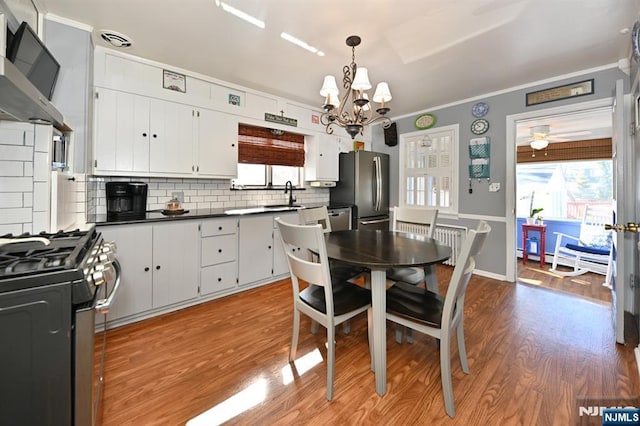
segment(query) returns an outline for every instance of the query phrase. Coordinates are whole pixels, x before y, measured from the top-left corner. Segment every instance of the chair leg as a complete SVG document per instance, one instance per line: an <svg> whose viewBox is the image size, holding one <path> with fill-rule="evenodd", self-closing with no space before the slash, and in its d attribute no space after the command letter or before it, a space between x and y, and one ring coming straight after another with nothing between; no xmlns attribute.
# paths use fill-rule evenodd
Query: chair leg
<svg viewBox="0 0 640 426"><path fill-rule="evenodd" d="M406 333L407 341L408 343L412 343L414 342L414 338L413 329L406 327Z"/></svg>
<svg viewBox="0 0 640 426"><path fill-rule="evenodd" d="M373 331L373 312L371 307L367 311L367 319L368 337L369 349L370 353L371 367L371 372L375 372L374 352Z"/></svg>
<svg viewBox="0 0 640 426"><path fill-rule="evenodd" d="M312 334L317 334L319 329L319 325L317 321L313 320L311 320L311 327L310 329Z"/></svg>
<svg viewBox="0 0 640 426"><path fill-rule="evenodd" d="M335 361L335 326L330 325L327 328L327 385L326 400L332 400L333 392L334 367Z"/></svg>
<svg viewBox="0 0 640 426"><path fill-rule="evenodd" d="M458 348L461 365L462 369L465 374L469 374L469 370L467 357L465 341L464 336L463 324L462 319L457 328L457 334Z"/></svg>
<svg viewBox="0 0 640 426"><path fill-rule="evenodd" d="M450 344L451 346L450 336L444 336L441 340L440 352L441 374L442 387L446 413L453 419L455 415L454 399L453 395L451 371L450 354Z"/></svg>
<svg viewBox="0 0 640 426"><path fill-rule="evenodd" d="M396 324L395 327L395 339L398 344L402 344L403 340L403 334L405 327L398 324Z"/></svg>
<svg viewBox="0 0 640 426"><path fill-rule="evenodd" d="M345 334L349 334L351 329L350 324L350 320L346 320L343 324L343 333Z"/></svg>
<svg viewBox="0 0 640 426"><path fill-rule="evenodd" d="M300 312L294 306L293 315L293 322L292 339L289 354L289 362L294 361L296 356L300 324Z"/></svg>

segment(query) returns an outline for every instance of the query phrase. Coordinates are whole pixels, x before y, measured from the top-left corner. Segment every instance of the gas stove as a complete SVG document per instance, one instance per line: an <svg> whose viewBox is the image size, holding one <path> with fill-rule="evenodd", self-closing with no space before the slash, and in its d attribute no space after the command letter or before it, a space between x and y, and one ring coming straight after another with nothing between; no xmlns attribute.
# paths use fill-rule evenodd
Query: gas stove
<svg viewBox="0 0 640 426"><path fill-rule="evenodd" d="M66 282L72 282L73 304L87 303L94 297L96 285L102 285L104 265L111 260L113 247L102 242L101 234L93 227L88 230L61 231L54 233L24 234L16 236L10 234L0 236L0 293Z"/></svg>

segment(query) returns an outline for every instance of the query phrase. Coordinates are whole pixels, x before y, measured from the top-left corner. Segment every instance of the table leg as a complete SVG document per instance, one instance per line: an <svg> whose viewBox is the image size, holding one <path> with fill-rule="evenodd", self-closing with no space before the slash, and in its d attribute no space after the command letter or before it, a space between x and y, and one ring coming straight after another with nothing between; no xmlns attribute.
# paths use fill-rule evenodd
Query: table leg
<svg viewBox="0 0 640 426"><path fill-rule="evenodd" d="M435 293L439 293L439 288L437 279L436 266L435 264L431 264L424 267L425 275L425 282L427 290Z"/></svg>
<svg viewBox="0 0 640 426"><path fill-rule="evenodd" d="M371 281L373 320L373 334L374 356L374 363L376 383L376 392L382 396L386 393L386 269L371 269Z"/></svg>

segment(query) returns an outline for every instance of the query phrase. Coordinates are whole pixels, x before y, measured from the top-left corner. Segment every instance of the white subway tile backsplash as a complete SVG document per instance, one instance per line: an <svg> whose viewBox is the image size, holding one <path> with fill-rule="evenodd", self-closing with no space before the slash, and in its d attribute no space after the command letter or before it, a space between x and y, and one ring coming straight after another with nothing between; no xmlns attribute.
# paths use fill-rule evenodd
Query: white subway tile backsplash
<svg viewBox="0 0 640 426"><path fill-rule="evenodd" d="M0 193L9 192L31 192L33 179L30 177L0 177Z"/></svg>
<svg viewBox="0 0 640 426"><path fill-rule="evenodd" d="M33 193L31 192L25 192L21 194L23 199L23 207L32 207L33 205Z"/></svg>
<svg viewBox="0 0 640 426"><path fill-rule="evenodd" d="M47 212L49 209L50 201L50 197L49 182L34 182L33 187L33 208L34 212Z"/></svg>
<svg viewBox="0 0 640 426"><path fill-rule="evenodd" d="M49 125L34 125L34 140L35 144L34 148L36 152L49 153L51 148L52 142L52 127Z"/></svg>
<svg viewBox="0 0 640 426"><path fill-rule="evenodd" d="M5 176L24 176L24 166L25 162L21 161L0 161L0 175Z"/></svg>
<svg viewBox="0 0 640 426"><path fill-rule="evenodd" d="M35 152L33 165L34 169L33 174L34 181L45 182L49 180L51 175L51 170L50 165L48 161L49 157L47 153Z"/></svg>
<svg viewBox="0 0 640 426"><path fill-rule="evenodd" d="M23 163L24 167L23 170L24 176L33 176L33 162L25 162Z"/></svg>
<svg viewBox="0 0 640 426"><path fill-rule="evenodd" d="M2 208L0 211L0 215L2 223L8 224L15 223L21 223L30 222L32 217L32 213L30 208Z"/></svg>
<svg viewBox="0 0 640 426"><path fill-rule="evenodd" d="M26 207L23 203L23 194L17 193L0 193L0 208L5 208Z"/></svg>
<svg viewBox="0 0 640 426"><path fill-rule="evenodd" d="M19 235L26 231L23 230L23 224L0 224L0 236L2 236L8 234Z"/></svg>
<svg viewBox="0 0 640 426"><path fill-rule="evenodd" d="M33 232L38 233L49 230L50 226L49 212L34 212L33 215L33 223L32 221Z"/></svg>
<svg viewBox="0 0 640 426"><path fill-rule="evenodd" d="M27 146L13 145L0 145L0 158L5 159L10 159L16 161L33 161L33 148Z"/></svg>

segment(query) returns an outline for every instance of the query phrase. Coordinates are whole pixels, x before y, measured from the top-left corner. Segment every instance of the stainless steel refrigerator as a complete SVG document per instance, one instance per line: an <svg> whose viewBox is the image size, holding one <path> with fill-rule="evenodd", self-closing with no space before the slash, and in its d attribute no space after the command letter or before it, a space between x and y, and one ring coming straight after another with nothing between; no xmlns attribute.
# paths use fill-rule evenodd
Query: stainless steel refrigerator
<svg viewBox="0 0 640 426"><path fill-rule="evenodd" d="M346 204L355 206L353 218L353 227L360 229L389 229L389 158L387 154L368 151L353 151L346 153L341 153L339 159L339 180L330 192L330 204Z"/></svg>

